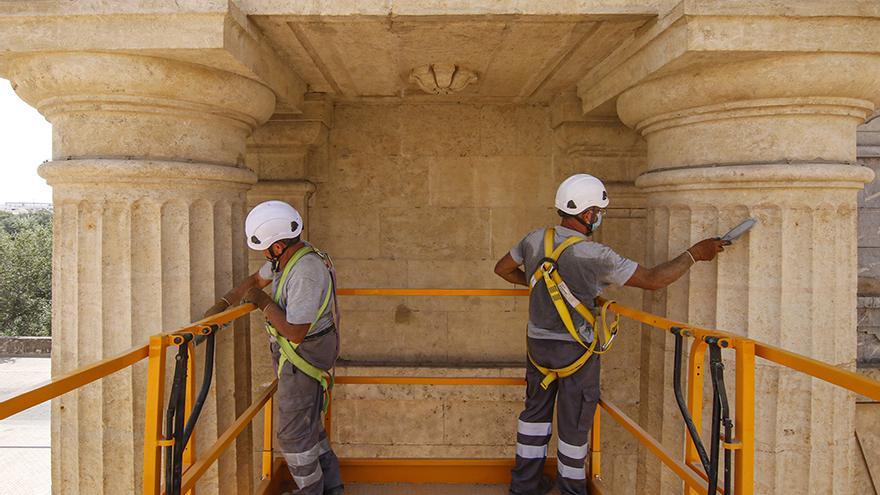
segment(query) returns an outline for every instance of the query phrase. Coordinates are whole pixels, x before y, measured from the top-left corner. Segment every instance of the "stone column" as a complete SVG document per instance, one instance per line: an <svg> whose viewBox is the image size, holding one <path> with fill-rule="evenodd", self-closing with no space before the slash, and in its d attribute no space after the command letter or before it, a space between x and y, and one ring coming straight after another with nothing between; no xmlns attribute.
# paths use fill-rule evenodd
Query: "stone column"
<svg viewBox="0 0 880 495"><path fill-rule="evenodd" d="M649 170L636 181L648 193L647 262L652 265L676 256L699 239L720 234L748 216L759 220L756 228L711 263L701 263L668 289L646 295L647 309L676 319L731 331L851 369L855 363L856 251L856 195L874 173L855 164L856 127L872 112L880 83L880 56L806 53L725 64L719 60L637 84L618 97L620 118L647 138ZM757 437L756 493L851 494L854 398L842 390L759 360L757 375ZM671 392L671 337L655 332L643 333L641 423L673 452L682 452L683 425ZM680 493L681 482L650 460L639 472L639 493Z"/></svg>
<svg viewBox="0 0 880 495"><path fill-rule="evenodd" d="M314 184L304 178L322 172L327 162L327 142L332 116L332 104L318 95L308 95L301 114L278 113L256 130L247 143L247 165L258 174L259 180L246 196L248 209L264 201L277 200L288 202L300 212L304 219L303 238L309 240L309 200L316 188ZM262 331L265 321L261 314L251 314L251 394L258 394L276 377L267 343L267 334ZM260 252L248 250L248 262L250 273L255 272L266 261ZM262 417L255 422L253 434L255 445L262 445ZM254 449L255 472L259 472L260 453Z"/></svg>
<svg viewBox="0 0 880 495"><path fill-rule="evenodd" d="M257 177L243 166L246 137L273 112L274 94L260 83L238 75L159 58L91 53L57 53L17 57L9 62L7 74L20 97L35 107L53 124L53 160L40 166L40 173L52 187L55 213L53 263L53 377L148 342L149 335L179 327L197 318L247 270L242 231L246 193ZM56 492L73 494L134 493L141 491L146 366L144 362L54 401L52 413L53 488ZM198 450L204 452L249 404L250 356L246 324L219 334L212 390L196 431ZM199 493L243 493L252 491L250 436L243 436L203 479ZM197 364L199 380L203 377L200 358Z"/></svg>
<svg viewBox="0 0 880 495"><path fill-rule="evenodd" d="M554 157L555 184L576 173L589 173L602 179L608 190L610 202L603 224L594 236L595 240L610 246L623 256L642 262L645 256L645 245L640 240L645 228L645 194L634 186L634 181L646 168L646 146L641 136L624 125L616 116L582 116L580 99L572 92L555 98L551 105L551 116L557 148ZM622 320L622 328L612 352L602 357L602 396L636 418L639 408L640 325L630 320ZM635 478L632 474L637 466L638 441L613 421L605 421L602 426L603 477L610 491L617 493L636 493ZM642 308L642 291L631 288L611 288L602 295L632 307Z"/></svg>

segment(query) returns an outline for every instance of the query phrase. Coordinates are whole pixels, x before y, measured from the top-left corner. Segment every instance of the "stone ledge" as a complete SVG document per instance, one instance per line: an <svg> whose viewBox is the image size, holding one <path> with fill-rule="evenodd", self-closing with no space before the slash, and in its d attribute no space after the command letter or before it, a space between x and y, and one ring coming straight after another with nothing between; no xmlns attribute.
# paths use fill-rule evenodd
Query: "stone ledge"
<svg viewBox="0 0 880 495"><path fill-rule="evenodd" d="M0 356L48 357L50 356L51 348L51 337L16 337L0 336Z"/></svg>

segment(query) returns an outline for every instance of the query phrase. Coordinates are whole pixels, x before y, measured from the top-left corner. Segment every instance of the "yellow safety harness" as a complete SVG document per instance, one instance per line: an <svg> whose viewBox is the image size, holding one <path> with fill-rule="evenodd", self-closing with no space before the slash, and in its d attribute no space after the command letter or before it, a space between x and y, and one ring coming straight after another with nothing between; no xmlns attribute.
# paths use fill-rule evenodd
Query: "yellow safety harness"
<svg viewBox="0 0 880 495"><path fill-rule="evenodd" d="M267 321L266 330L275 339L279 346L280 356L277 373L279 377L285 363L289 362L303 373L319 382L325 395L323 408L325 412L329 403L329 394L333 387L334 379L333 374L316 367L307 361L296 352L299 345L290 341L282 335ZM327 256L307 244L295 252L287 263L277 284L273 296L273 300L277 305L280 300L281 293L291 270L300 259L307 254L314 253L321 257L330 270L332 265ZM331 296L335 291L332 273L331 275L326 294L309 328L309 333L329 306Z"/></svg>
<svg viewBox="0 0 880 495"><path fill-rule="evenodd" d="M569 237L554 249L554 228L547 228L544 237L544 257L532 276L530 282L530 292L542 280L545 284L552 301L565 327L574 340L586 349L583 355L567 366L556 369L540 366L529 353L529 361L545 376L540 385L545 389L558 378L570 376L579 370L593 354L603 354L610 349L619 327L619 315L615 316L613 323L609 326L606 319L608 307L615 301L606 301L600 309L601 329L604 343L597 346L599 331L596 324L597 320L588 308L579 300L574 295L562 279L558 271L558 259L565 250L575 244L586 240L581 237ZM585 344L575 328L568 306L572 307L579 314L594 328L594 338L589 345Z"/></svg>

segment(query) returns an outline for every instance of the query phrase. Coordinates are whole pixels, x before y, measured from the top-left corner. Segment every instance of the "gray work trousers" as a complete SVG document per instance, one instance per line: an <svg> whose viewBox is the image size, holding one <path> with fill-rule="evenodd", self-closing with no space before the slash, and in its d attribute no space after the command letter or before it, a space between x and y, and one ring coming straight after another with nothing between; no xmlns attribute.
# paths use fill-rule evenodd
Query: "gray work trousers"
<svg viewBox="0 0 880 495"><path fill-rule="evenodd" d="M278 445L287 463L296 487L291 494L320 495L329 490L343 485L338 460L330 445L324 430L321 414L324 398L323 389L318 382L286 362L281 372L275 397L278 408L276 433ZM332 369L338 354L338 332L334 330L317 338L305 340L298 348L298 353L310 363L321 369ZM278 346L273 340L270 345L276 370L280 354Z"/></svg>
<svg viewBox="0 0 880 495"><path fill-rule="evenodd" d="M558 404L557 413L557 452L558 470L557 483L560 493L566 495L582 495L587 493L584 464L588 451L588 439L599 396L600 356L594 354L580 370L570 376L557 379L545 390L540 385L545 376L527 361L526 379L527 383L525 406L518 420L516 464L512 472L510 493L517 495L530 495L537 492L543 471L552 430L554 402ZM528 338L528 351L538 364L551 368L561 368L569 365L584 353L584 347L572 342Z"/></svg>

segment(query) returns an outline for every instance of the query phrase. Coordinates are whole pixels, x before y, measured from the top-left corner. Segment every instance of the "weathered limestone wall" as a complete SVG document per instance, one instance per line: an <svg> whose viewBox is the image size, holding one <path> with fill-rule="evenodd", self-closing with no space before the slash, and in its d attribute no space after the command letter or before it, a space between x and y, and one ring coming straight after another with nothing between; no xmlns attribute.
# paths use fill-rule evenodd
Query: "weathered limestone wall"
<svg viewBox="0 0 880 495"><path fill-rule="evenodd" d="M145 343L150 335L197 320L216 298L245 275L246 261L242 236L246 192L257 178L243 167L245 137L271 113L276 98L264 85L240 76L160 58L90 53L56 53L17 57L5 66L19 96L38 109L53 125L53 161L40 166L40 173L53 188L55 211L53 273L53 377ZM52 401L53 485L61 493L133 493L141 491L146 365L142 363ZM245 325L218 335L215 378L196 434L198 449L204 452L249 404L250 348ZM241 437L200 482L200 490L209 493L242 493L251 491L250 453L253 448L249 437Z"/></svg>
<svg viewBox="0 0 880 495"><path fill-rule="evenodd" d="M324 169L310 171L309 179L318 186L310 207L312 241L335 257L342 287L509 287L491 271L495 263L526 231L555 220L552 203L555 181L552 165L553 143L546 106L444 105L351 105L337 104L330 134L330 161ZM342 343L345 359L363 363L461 364L466 363L521 363L524 355L524 306L509 298L358 298L343 299L346 322Z"/></svg>
<svg viewBox="0 0 880 495"><path fill-rule="evenodd" d="M428 105L336 105L327 167L309 175L317 187L310 212L312 241L335 256L341 287L505 288L510 286L493 274L494 263L528 230L555 220L551 205L554 180L552 170L553 144L547 107L442 104ZM512 298L349 297L340 300L343 313L342 358L355 363L389 364L394 368L357 368L367 374L405 373L427 375L520 375L525 353L526 303ZM512 456L516 418L522 403L522 391L514 387L463 389L447 387L349 387L341 387L334 401L334 437L341 455L409 455L423 457Z"/></svg>

